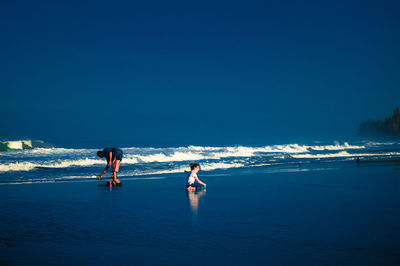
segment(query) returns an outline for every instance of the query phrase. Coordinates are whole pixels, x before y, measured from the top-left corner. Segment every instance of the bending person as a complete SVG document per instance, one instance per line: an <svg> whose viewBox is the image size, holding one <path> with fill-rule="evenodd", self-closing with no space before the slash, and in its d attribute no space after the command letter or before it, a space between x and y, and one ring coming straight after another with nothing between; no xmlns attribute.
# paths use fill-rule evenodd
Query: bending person
<svg viewBox="0 0 400 266"><path fill-rule="evenodd" d="M188 191L195 191L197 188L206 187L206 185L204 182L200 181L197 175L197 174L200 170L200 165L197 163L192 163L194 162L190 163L191 172L189 172L189 173L186 186Z"/></svg>
<svg viewBox="0 0 400 266"><path fill-rule="evenodd" d="M112 173L113 173L111 177L115 183L120 183L120 182L117 178L116 174L119 170L120 164L122 160L123 154L122 150L112 147L108 147L103 149L103 151L98 151L97 154L100 158L104 158L105 157L107 161L107 165L102 174L106 174L106 173L108 169L112 164Z"/></svg>

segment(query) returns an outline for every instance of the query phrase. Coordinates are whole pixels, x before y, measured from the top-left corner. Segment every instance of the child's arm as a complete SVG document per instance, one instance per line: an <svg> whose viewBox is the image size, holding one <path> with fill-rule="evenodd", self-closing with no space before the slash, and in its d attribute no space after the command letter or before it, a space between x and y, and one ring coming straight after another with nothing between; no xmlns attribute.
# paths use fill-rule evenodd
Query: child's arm
<svg viewBox="0 0 400 266"><path fill-rule="evenodd" d="M206 184L204 182L200 181L198 177L197 176L196 174L195 176L194 176L196 181L201 184L201 185L206 186Z"/></svg>

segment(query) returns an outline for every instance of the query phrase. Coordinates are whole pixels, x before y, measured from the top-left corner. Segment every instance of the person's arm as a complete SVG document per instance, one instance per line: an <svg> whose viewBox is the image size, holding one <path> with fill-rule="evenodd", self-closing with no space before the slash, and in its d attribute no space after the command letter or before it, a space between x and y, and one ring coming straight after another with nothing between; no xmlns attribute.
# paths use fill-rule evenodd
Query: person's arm
<svg viewBox="0 0 400 266"><path fill-rule="evenodd" d="M200 181L198 177L197 176L196 174L194 177L197 182L204 186L206 186L206 184L204 182Z"/></svg>
<svg viewBox="0 0 400 266"><path fill-rule="evenodd" d="M109 167L109 165L107 163L105 170L104 168L103 174L107 174L106 173Z"/></svg>
<svg viewBox="0 0 400 266"><path fill-rule="evenodd" d="M108 169L111 165L112 161L112 152L110 152L109 156L110 160L106 162L108 163L107 164L105 170L104 169L103 174L107 174L106 173Z"/></svg>

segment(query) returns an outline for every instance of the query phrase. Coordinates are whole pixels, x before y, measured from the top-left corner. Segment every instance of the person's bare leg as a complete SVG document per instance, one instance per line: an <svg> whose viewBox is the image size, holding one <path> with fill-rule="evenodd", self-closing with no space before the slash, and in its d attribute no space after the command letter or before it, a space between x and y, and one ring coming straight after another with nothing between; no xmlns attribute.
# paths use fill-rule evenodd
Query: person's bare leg
<svg viewBox="0 0 400 266"><path fill-rule="evenodd" d="M120 162L120 160L115 160L113 164L113 181L117 183L121 183L120 182L117 178L116 174L119 170Z"/></svg>

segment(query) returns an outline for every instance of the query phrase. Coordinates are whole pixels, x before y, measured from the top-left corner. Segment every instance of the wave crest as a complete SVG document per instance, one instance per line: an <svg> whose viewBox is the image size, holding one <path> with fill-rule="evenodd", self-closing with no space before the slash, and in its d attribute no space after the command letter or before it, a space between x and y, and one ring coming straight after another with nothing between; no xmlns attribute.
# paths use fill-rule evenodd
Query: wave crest
<svg viewBox="0 0 400 266"><path fill-rule="evenodd" d="M395 156L400 154L395 150L386 150L387 146L380 151L374 150L368 150L370 146L375 144L365 143L362 145L352 145L345 141L343 144L337 143L333 145L311 145L291 144L273 145L257 147L237 146L220 147L206 146L192 146L172 148L153 148L155 147L142 148L134 147L122 148L124 155L122 163L124 165L147 164L158 163L194 161L203 161L202 166L204 170L208 170L217 169L215 165L208 169L207 160L220 160L218 167L223 168L241 167L249 164L248 161L257 161L261 163L267 163L278 160L284 160L308 158L314 159L339 157L364 156ZM65 168L77 166L84 167L105 164L105 160L96 157L96 153L97 149L75 149L53 148L36 148L38 149L9 152L0 155L0 172L15 171L30 171L37 168ZM327 151L339 151L336 153L327 153Z"/></svg>

